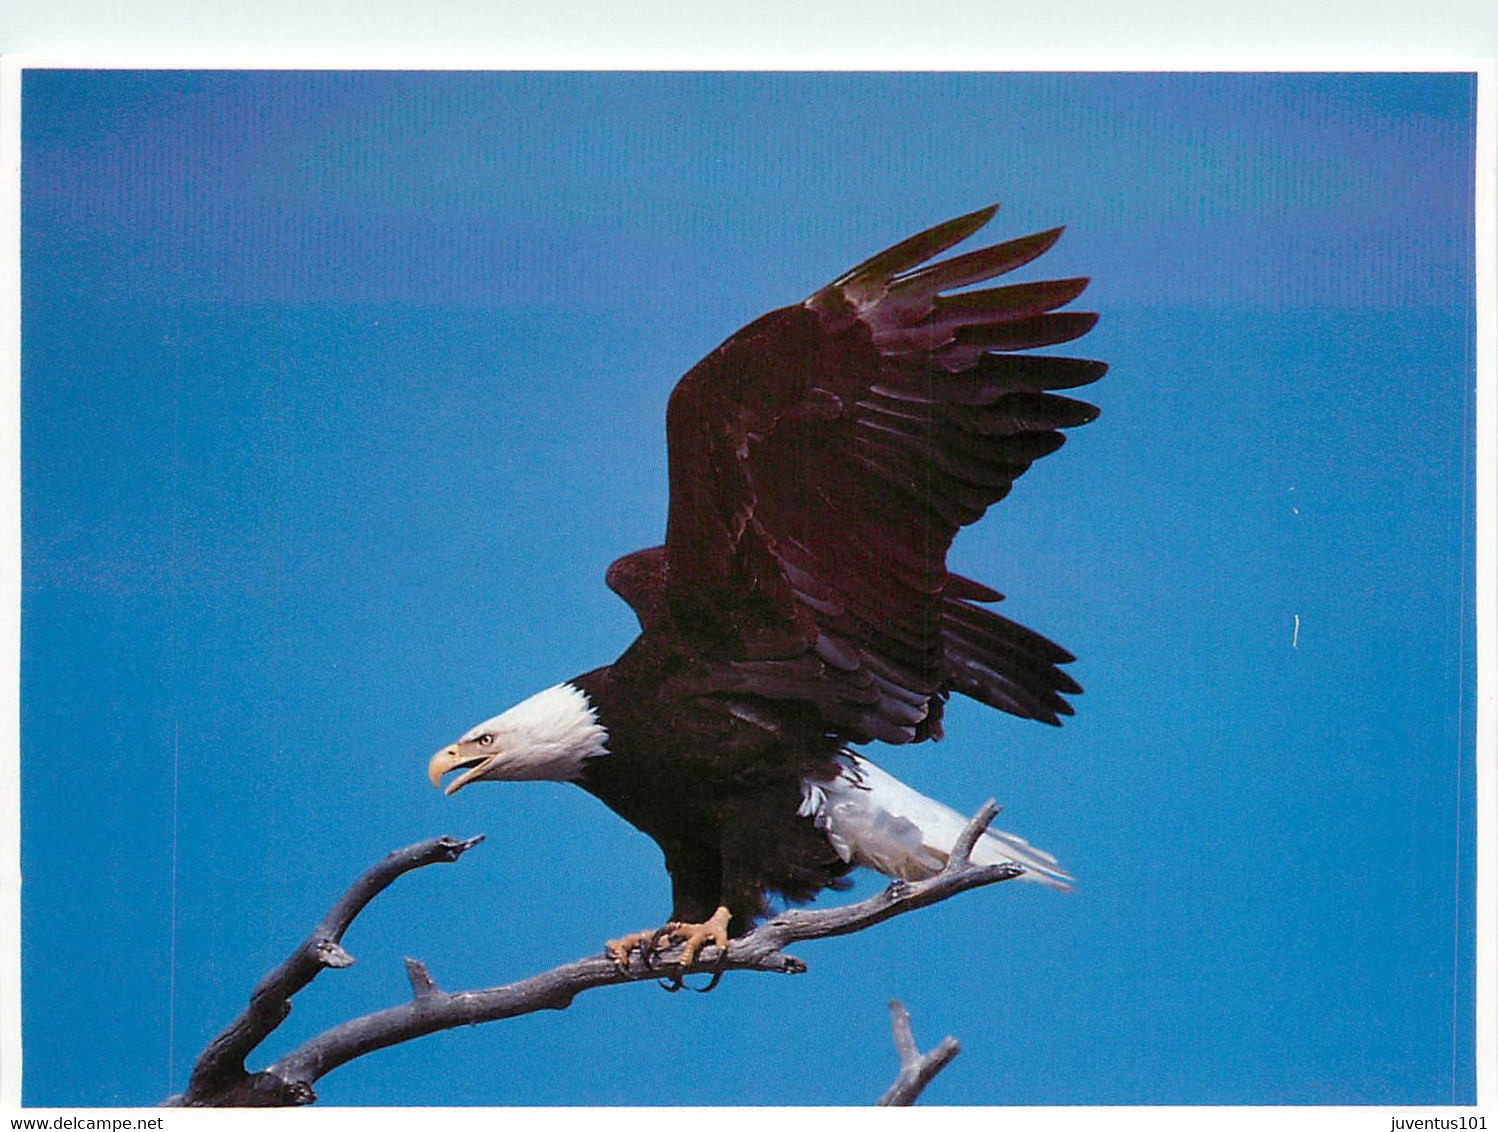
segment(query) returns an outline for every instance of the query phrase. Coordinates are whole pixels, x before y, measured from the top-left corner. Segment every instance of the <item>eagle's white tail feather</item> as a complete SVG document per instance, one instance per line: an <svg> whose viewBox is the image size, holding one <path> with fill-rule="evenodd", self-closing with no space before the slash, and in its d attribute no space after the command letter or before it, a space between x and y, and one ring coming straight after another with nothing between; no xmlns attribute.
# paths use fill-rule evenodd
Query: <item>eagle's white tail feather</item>
<svg viewBox="0 0 1498 1132"><path fill-rule="evenodd" d="M923 795L861 757L848 755L842 772L828 782L803 781L802 816L811 817L843 859L899 879L916 881L933 875L943 867L957 839L969 820L954 810ZM974 847L972 861L979 865L1014 862L1024 866L1023 878L1065 889L1070 887L1054 856L1011 834L989 828Z"/></svg>

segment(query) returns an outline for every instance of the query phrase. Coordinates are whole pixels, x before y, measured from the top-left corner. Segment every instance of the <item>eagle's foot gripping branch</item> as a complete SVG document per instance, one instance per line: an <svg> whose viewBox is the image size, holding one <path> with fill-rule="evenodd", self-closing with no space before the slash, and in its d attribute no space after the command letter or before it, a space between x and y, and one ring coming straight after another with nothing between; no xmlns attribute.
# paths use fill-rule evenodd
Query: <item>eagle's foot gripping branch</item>
<svg viewBox="0 0 1498 1132"><path fill-rule="evenodd" d="M663 941L667 948L676 943L684 944L677 962L678 969L669 982L662 980L661 985L673 994L684 986L683 977L708 943L716 946L718 967L705 987L692 989L705 994L717 986L723 974L722 964L728 956L728 926L731 920L731 913L727 907L721 905L708 920L697 924L672 921L654 934L646 958L647 965L652 965Z"/></svg>
<svg viewBox="0 0 1498 1132"><path fill-rule="evenodd" d="M700 924L673 921L658 929L635 932L606 942L606 953L622 971L629 971L631 953L637 949L647 967L654 967L657 956L677 944L684 945L674 964L686 969L694 965L706 944L714 944L718 950L720 960L726 957L728 948L728 926L732 915L726 907L720 906L711 918Z"/></svg>
<svg viewBox="0 0 1498 1132"><path fill-rule="evenodd" d="M711 943L717 947L720 957L726 957L728 946L728 926L732 915L727 907L720 906L709 920L699 924L670 922L654 936L668 945L679 942L684 944L679 962L683 968L691 967L705 945ZM659 945L652 940L652 953Z"/></svg>
<svg viewBox="0 0 1498 1132"><path fill-rule="evenodd" d="M664 929L638 931L606 942L605 951L622 973L627 973L630 966L630 954L637 948L648 967L654 943Z"/></svg>
<svg viewBox="0 0 1498 1132"><path fill-rule="evenodd" d="M661 954L678 944L682 945L680 954L668 964L678 969L669 981L661 983L666 989L675 992L683 986L682 976L696 963L709 943L717 949L716 960L720 966L703 992L713 989L721 977L721 964L727 959L729 942L728 931L732 913L721 905L711 918L701 923L673 921L658 929L635 932L607 942L605 946L606 953L621 973L629 974L632 952L638 950L641 960L648 969L654 969Z"/></svg>

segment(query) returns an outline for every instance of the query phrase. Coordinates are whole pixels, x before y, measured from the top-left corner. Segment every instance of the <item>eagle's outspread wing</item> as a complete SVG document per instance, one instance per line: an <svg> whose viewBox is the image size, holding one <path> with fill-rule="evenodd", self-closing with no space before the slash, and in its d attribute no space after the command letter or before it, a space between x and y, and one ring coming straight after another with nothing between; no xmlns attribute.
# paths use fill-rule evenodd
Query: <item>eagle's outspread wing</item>
<svg viewBox="0 0 1498 1132"><path fill-rule="evenodd" d="M943 698L952 689L1012 713L1053 723L1071 710L1061 695L1081 690L1056 666L1072 659L1064 649L979 605L1000 595L946 570L946 553L958 529L977 520L1035 460L1062 446L1061 430L1094 420L1095 407L1049 392L1091 383L1107 370L1101 362L1014 352L1073 340L1094 326L1094 314L1058 311L1083 291L1085 278L953 292L1020 267L1050 248L1060 229L929 262L985 225L996 210L987 208L923 232L871 258L797 305L769 313L737 333L680 379L667 408L670 502L666 545L625 557L610 569L609 584L636 609L646 630L666 619L721 660L721 689L775 699L808 698L849 738L906 742L938 733Z"/></svg>

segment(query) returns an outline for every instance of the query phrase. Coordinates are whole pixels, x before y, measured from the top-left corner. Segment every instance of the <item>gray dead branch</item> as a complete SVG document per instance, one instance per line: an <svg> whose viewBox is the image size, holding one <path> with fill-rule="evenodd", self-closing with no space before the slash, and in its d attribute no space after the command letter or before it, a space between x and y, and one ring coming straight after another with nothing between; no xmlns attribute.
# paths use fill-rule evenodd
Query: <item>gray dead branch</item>
<svg viewBox="0 0 1498 1132"><path fill-rule="evenodd" d="M927 880L895 883L863 902L819 910L787 910L730 943L725 955L710 946L689 968L680 965L680 944L660 951L649 964L635 954L625 969L603 954L588 957L502 987L452 992L441 990L420 960L405 960L413 997L405 1003L352 1019L314 1036L262 1070L247 1070L246 1059L289 1014L293 997L327 967L347 967L354 961L339 944L345 931L370 900L404 873L431 864L456 861L483 838L436 838L397 851L360 877L290 957L255 986L248 1006L198 1057L186 1091L163 1102L172 1107L281 1107L311 1104L316 1098L312 1085L332 1070L370 1052L442 1030L568 1007L578 994L599 987L667 978L676 982L689 973L716 975L739 970L797 974L807 965L784 950L792 944L856 932L971 889L1018 878L1024 868L1015 864L974 865L969 855L998 811L991 800L968 823L943 870ZM880 1104L911 1103L888 1099L905 1079L906 1050L896 1018L896 1041L902 1063L901 1077ZM956 1052L956 1043L910 1092L911 1100ZM937 1056L943 1046L921 1058L910 1041L909 1050L922 1064Z"/></svg>
<svg viewBox="0 0 1498 1132"><path fill-rule="evenodd" d="M900 1066L897 1078L877 1103L881 1106L911 1106L933 1078L960 1052L960 1046L953 1037L947 1036L934 1048L925 1054L919 1052L914 1041L908 1012L899 1000L889 1002L894 1042Z"/></svg>

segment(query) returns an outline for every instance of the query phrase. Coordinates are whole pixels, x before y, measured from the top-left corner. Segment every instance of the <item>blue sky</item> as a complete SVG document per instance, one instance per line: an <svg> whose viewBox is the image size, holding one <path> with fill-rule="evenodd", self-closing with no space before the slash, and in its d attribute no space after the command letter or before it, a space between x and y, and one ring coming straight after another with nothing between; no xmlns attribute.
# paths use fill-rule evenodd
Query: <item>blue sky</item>
<svg viewBox="0 0 1498 1132"><path fill-rule="evenodd" d="M433 1037L346 1065L318 1086L329 1104L862 1104L893 1076L885 1000L904 999L923 1045L952 1032L965 1052L927 1093L936 1104L1453 1103L1473 1098L1472 155L1474 80L1464 75L488 75L29 71L23 83L22 672L23 1023L29 1105L145 1104L183 1087L194 1056L351 879L389 849L442 832L489 836L464 862L407 876L366 911L345 940L358 965L319 978L264 1050L266 1060L326 1026L408 995L400 958L417 955L447 989L495 985L598 950L603 938L660 921L670 897L655 845L573 787L481 786L445 800L425 782L425 758L481 717L616 656L632 637L632 615L601 584L609 560L661 539L665 515L664 403L675 378L737 327L919 228L997 200L996 238L1066 223L1067 235L1026 277L1092 276L1081 305L1104 315L1079 352L1113 365L1091 394L1103 413L957 542L953 565L1007 593L1005 612L1077 653L1078 716L1058 731L955 704L944 743L869 753L910 783L966 811L995 795L1004 826L1055 852L1079 881L1073 895L1002 885L800 953L812 970L795 980L740 975L705 997L631 986L584 995L569 1010ZM673 1049L629 1039L663 1032L692 1049L693 1073L672 1073Z"/></svg>

